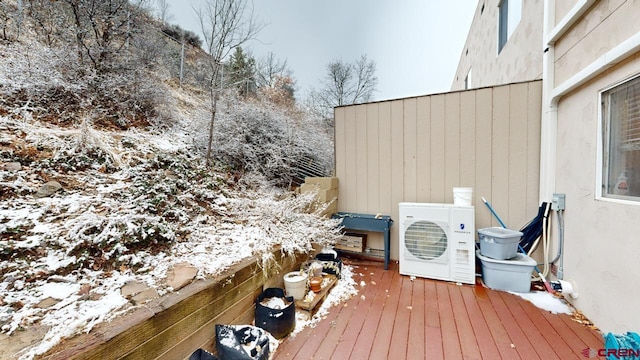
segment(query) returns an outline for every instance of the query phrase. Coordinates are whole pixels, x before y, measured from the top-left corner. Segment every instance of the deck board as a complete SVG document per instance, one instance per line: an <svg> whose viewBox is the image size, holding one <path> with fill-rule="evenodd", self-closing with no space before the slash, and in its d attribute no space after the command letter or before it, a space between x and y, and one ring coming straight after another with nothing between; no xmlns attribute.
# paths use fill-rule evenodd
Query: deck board
<svg viewBox="0 0 640 360"><path fill-rule="evenodd" d="M516 318L511 313L508 306L504 301L499 292L487 291L488 296L506 331L511 341L510 346L516 350L521 358L526 359L545 359L536 350L530 340L529 336L525 334L526 330L521 327L522 323L518 322Z"/></svg>
<svg viewBox="0 0 640 360"><path fill-rule="evenodd" d="M454 286L449 286L449 291L452 307L454 311L455 324L462 354L464 359L480 359L480 349L478 345L478 340L471 323L470 317L464 302L461 291L464 285L456 285Z"/></svg>
<svg viewBox="0 0 640 360"><path fill-rule="evenodd" d="M351 357L355 359L367 359L372 350L374 338L371 333L377 330L381 317L382 312L380 311L384 306L389 285L393 276L393 272L378 269L376 272L378 275L375 280L375 284L370 283L370 289L375 287L375 292L370 299L370 308L368 309L366 318L362 328L363 330L362 334L357 338L351 353Z"/></svg>
<svg viewBox="0 0 640 360"><path fill-rule="evenodd" d="M477 341L478 349L481 358L492 359L500 358L500 353L492 336L491 331L479 305L478 301L486 301L486 299L477 299L474 294L473 287L464 286L460 288L461 294L469 321L472 327L474 336Z"/></svg>
<svg viewBox="0 0 640 360"><path fill-rule="evenodd" d="M439 309L444 358L462 358L462 352L458 336L458 332L455 321L453 309L450 296L449 295L449 285L445 282L438 282L436 285L437 296Z"/></svg>
<svg viewBox="0 0 640 360"><path fill-rule="evenodd" d="M358 294L344 304L330 309L328 315L313 328L307 328L295 336L284 339L277 350L274 359L499 359L580 359L582 350L586 348L598 349L603 347L603 339L598 331L574 321L566 314L552 314L513 294L487 289L479 283L475 285L461 285L450 282L404 276L399 274L397 264L393 264L385 271L382 263L349 260L344 262L354 267L354 281L367 283Z"/></svg>
<svg viewBox="0 0 640 360"><path fill-rule="evenodd" d="M407 358L407 346L409 342L409 327L411 319L412 297L412 289L413 285L412 281L409 277L403 276L399 280L401 285L400 290L400 294L396 300L398 304L397 306L392 335L390 341L389 352L389 356L400 358Z"/></svg>
<svg viewBox="0 0 640 360"><path fill-rule="evenodd" d="M412 302L410 314L409 332L409 336L407 348L407 354L414 356L418 358L423 357L425 353L425 338L426 334L425 319L425 296L424 281L414 281L413 286L413 291L411 296Z"/></svg>
<svg viewBox="0 0 640 360"><path fill-rule="evenodd" d="M439 309L438 305L441 300L437 298L436 282L432 281L423 281L425 288L425 299L427 299L425 303L425 321L426 325L425 334L426 337L425 342L425 358L430 359L438 359L443 357L443 350L442 335L440 323Z"/></svg>
<svg viewBox="0 0 640 360"><path fill-rule="evenodd" d="M537 327L535 323L530 319L529 315L520 305L520 301L515 295L504 292L499 292L499 294L511 312L517 324L522 330L542 359L559 359L552 346L554 344L549 344L545 338L546 332L540 331L542 324L539 324L541 327ZM553 331L553 329L549 327L548 331Z"/></svg>
<svg viewBox="0 0 640 360"><path fill-rule="evenodd" d="M375 335L373 335L373 343L371 352L369 358L373 360L378 359L387 359L392 336L393 336L396 313L398 305L398 298L400 294L402 280L402 276L396 271L394 271L387 288L388 292L385 293L385 303L381 311L381 316Z"/></svg>
<svg viewBox="0 0 640 360"><path fill-rule="evenodd" d="M472 290L481 315L484 320L485 325L488 329L499 356L497 357L486 357L489 358L519 359L521 358L516 350L511 346L512 342L508 333L501 321L486 292L487 291L482 285L478 284L472 288ZM483 343L487 345L488 341ZM483 322L480 318L478 321Z"/></svg>
<svg viewBox="0 0 640 360"><path fill-rule="evenodd" d="M331 359L349 359L359 337L366 338L371 334L364 325L365 321L369 314L373 300L378 289L377 285L384 271L372 272L366 267L356 269L361 275L354 278L358 284L364 284L364 291L361 291L360 301L353 307L353 311L352 315L348 321L348 326L344 331L338 344L333 352Z"/></svg>

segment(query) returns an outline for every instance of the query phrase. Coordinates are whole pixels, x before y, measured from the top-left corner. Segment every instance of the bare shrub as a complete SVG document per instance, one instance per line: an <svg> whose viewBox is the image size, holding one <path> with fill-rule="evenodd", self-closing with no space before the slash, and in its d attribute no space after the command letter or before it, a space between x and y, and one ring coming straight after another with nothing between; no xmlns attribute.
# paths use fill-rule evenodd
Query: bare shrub
<svg viewBox="0 0 640 360"><path fill-rule="evenodd" d="M223 109L215 135L214 155L217 161L241 173L255 172L261 174L275 185L283 187L290 186L299 176L299 169L302 161L311 161L327 175L332 167L332 146L327 134L314 125L314 120L301 113L288 112L265 101L241 101L236 97L226 94Z"/></svg>

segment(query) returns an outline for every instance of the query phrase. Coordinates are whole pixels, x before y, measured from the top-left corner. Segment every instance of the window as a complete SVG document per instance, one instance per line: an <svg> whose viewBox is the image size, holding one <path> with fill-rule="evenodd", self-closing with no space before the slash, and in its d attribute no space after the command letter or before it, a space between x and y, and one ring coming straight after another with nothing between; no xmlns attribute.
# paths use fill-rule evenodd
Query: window
<svg viewBox="0 0 640 360"><path fill-rule="evenodd" d="M601 98L602 111L603 147L603 155L602 196L612 198L640 201L640 77L637 77L602 93Z"/></svg>
<svg viewBox="0 0 640 360"><path fill-rule="evenodd" d="M499 54L506 44L508 39L513 33L520 21L522 10L522 0L503 0L498 4L498 52Z"/></svg>
<svg viewBox="0 0 640 360"><path fill-rule="evenodd" d="M499 8L498 33L498 54L502 50L507 41L508 33L507 34L508 24L508 0L504 0L500 3Z"/></svg>
<svg viewBox="0 0 640 360"><path fill-rule="evenodd" d="M464 80L464 89L470 89L471 87L471 81L472 73L472 69L469 69L469 70Z"/></svg>

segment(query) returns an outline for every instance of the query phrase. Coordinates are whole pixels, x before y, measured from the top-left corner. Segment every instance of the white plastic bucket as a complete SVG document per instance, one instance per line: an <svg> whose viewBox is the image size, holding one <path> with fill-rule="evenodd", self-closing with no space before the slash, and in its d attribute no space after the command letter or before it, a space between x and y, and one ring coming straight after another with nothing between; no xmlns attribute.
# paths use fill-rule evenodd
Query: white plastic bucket
<svg viewBox="0 0 640 360"><path fill-rule="evenodd" d="M294 271L284 275L284 283L286 292L288 296L293 296L295 300L299 300L303 299L306 293L307 282L308 274L303 272L298 271Z"/></svg>
<svg viewBox="0 0 640 360"><path fill-rule="evenodd" d="M453 187L453 193L454 205L461 206L471 206L472 204L473 189L468 187Z"/></svg>

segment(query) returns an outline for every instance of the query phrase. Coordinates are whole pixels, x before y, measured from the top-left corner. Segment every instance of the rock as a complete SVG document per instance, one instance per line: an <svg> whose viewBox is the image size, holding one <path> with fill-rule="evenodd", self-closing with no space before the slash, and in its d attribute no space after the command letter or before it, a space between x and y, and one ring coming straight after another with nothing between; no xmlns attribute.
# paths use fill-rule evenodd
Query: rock
<svg viewBox="0 0 640 360"><path fill-rule="evenodd" d="M137 304L141 304L146 302L149 300L159 297L159 296L156 290L152 288L148 288L132 297L131 296L131 300L135 302Z"/></svg>
<svg viewBox="0 0 640 360"><path fill-rule="evenodd" d="M62 189L62 188L61 184L56 181L50 181L41 186L37 193L34 195L36 198L40 198L47 197L52 195L56 192Z"/></svg>
<svg viewBox="0 0 640 360"><path fill-rule="evenodd" d="M145 283L136 281L126 283L124 286L121 287L121 295L125 297L129 297L135 295L144 291L151 288Z"/></svg>
<svg viewBox="0 0 640 360"><path fill-rule="evenodd" d="M18 162L9 162L3 164L2 168L7 171L20 171L22 168L21 164Z"/></svg>
<svg viewBox="0 0 640 360"><path fill-rule="evenodd" d="M78 293L80 295L88 295L90 292L92 288L91 285L87 284L82 284Z"/></svg>
<svg viewBox="0 0 640 360"><path fill-rule="evenodd" d="M146 283L136 281L132 281L127 283L120 288L121 295L131 300L137 304L145 303L146 301L150 300L159 296L157 292L154 288L149 287Z"/></svg>
<svg viewBox="0 0 640 360"><path fill-rule="evenodd" d="M49 297L48 297L44 299L37 304L36 305L37 308L41 308L42 309L48 308L60 302L60 300Z"/></svg>
<svg viewBox="0 0 640 360"><path fill-rule="evenodd" d="M167 285L173 288L174 291L176 291L188 284L194 279L197 274L198 269L192 265L188 263L181 263L176 265L167 271Z"/></svg>
<svg viewBox="0 0 640 360"><path fill-rule="evenodd" d="M173 171L168 169L164 171L164 174L167 178L176 180L179 179L178 175Z"/></svg>
<svg viewBox="0 0 640 360"><path fill-rule="evenodd" d="M37 323L29 325L28 331L16 331L9 335L3 332L0 332L0 359L16 359L18 353L26 353L30 347L40 345L44 340L44 338L50 329L50 327Z"/></svg>

